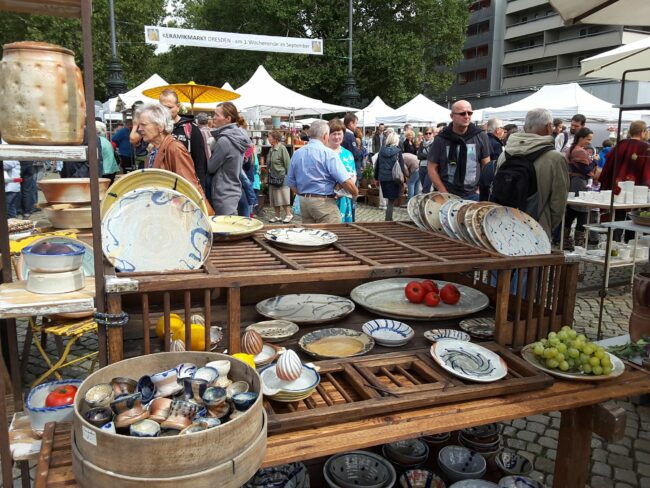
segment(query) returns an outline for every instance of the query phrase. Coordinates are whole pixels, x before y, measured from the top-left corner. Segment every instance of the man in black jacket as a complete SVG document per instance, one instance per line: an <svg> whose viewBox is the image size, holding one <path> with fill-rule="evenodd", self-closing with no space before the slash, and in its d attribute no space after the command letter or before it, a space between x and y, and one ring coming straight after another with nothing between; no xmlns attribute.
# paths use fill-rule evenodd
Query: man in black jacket
<svg viewBox="0 0 650 488"><path fill-rule="evenodd" d="M354 113L348 112L345 116L343 121L346 128L343 141L341 145L352 153L355 161L355 165L357 176L357 187L361 179L363 168L363 158L362 149L358 143L355 133L358 119Z"/></svg>

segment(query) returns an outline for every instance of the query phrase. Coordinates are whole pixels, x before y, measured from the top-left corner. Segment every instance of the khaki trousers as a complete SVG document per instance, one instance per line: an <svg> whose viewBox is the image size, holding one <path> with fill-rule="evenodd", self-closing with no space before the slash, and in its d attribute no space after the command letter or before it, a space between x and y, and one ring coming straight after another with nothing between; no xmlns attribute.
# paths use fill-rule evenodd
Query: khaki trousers
<svg viewBox="0 0 650 488"><path fill-rule="evenodd" d="M317 223L341 223L341 215L335 198L320 198L300 197L300 207L302 222L306 224Z"/></svg>

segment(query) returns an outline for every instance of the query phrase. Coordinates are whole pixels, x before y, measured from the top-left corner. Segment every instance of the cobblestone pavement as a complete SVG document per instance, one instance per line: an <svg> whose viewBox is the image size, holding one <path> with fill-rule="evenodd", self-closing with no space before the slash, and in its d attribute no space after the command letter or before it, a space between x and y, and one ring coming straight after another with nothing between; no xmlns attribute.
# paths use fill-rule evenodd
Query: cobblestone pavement
<svg viewBox="0 0 650 488"><path fill-rule="evenodd" d="M630 399L613 402L627 410L627 425L624 439L615 443L609 443L595 435L592 440L592 454L589 483L589 488L650 488L650 405L640 405ZM534 466L533 477L547 486L552 486L553 472L560 421L560 412L552 412L547 415L537 415L503 423L504 444L531 459ZM599 308L598 292L594 291L602 282L602 268L597 265L581 265L581 280L576 306L574 327L591 339L595 339ZM603 328L603 337L610 337L627 333L628 320L631 309L631 299L628 287L611 288L605 301ZM29 354L27 373L24 382L25 392L34 379L44 371L43 362L33 346ZM381 221L384 217L384 211L361 203L357 210L357 221ZM629 283L631 278L631 268L612 269L610 283ZM66 377L84 377L88 372L89 363L67 368ZM97 349L96 338L82 338L77 349L78 354ZM406 208L395 208L394 220L408 220ZM25 338L26 322L22 320L19 324L19 351ZM273 215L272 209L265 208L261 213L261 217L266 223ZM49 353L55 354L54 342L49 340L47 348ZM19 472L14 468L16 480L13 486L20 486ZM292 223L299 223L301 219L297 215ZM650 266L646 265L644 271L650 271ZM40 213L32 216L39 219Z"/></svg>

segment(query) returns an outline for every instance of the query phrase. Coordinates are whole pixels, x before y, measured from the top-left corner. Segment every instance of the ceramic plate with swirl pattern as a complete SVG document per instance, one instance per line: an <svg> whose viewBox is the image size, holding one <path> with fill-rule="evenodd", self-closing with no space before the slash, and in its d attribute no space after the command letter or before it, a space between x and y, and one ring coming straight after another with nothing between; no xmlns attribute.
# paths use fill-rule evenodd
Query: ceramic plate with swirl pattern
<svg viewBox="0 0 650 488"><path fill-rule="evenodd" d="M459 377L468 380L478 382L493 382L505 377L507 373L507 366L504 360L495 353L486 348L474 343L450 339L443 339L433 344L430 351L433 358L442 368Z"/></svg>
<svg viewBox="0 0 650 488"><path fill-rule="evenodd" d="M421 220L419 207L420 201L424 196L423 194L413 196L408 202L407 209L408 215L418 228L425 230L427 230L427 228Z"/></svg>
<svg viewBox="0 0 650 488"><path fill-rule="evenodd" d="M518 256L548 254L552 251L549 238L537 221L524 212L513 208L499 206L491 209L486 214L483 220L483 230L490 243L498 253L510 256Z"/></svg>
<svg viewBox="0 0 650 488"><path fill-rule="evenodd" d="M324 323L340 319L351 313L355 307L354 303L349 299L333 295L319 294L291 294L277 296L261 301L256 305L256 309L261 315L273 319L287 320L297 324L315 324Z"/></svg>
<svg viewBox="0 0 650 488"><path fill-rule="evenodd" d="M318 229L297 227L295 228L278 228L267 231L264 236L268 240L278 247L286 248L292 250L304 250L309 251L322 249L336 242L339 238L335 233Z"/></svg>
<svg viewBox="0 0 650 488"><path fill-rule="evenodd" d="M108 209L102 220L101 231L103 252L107 259L120 271L135 272L187 270L200 268L210 252L212 241L210 221L200 208L190 198L172 189L135 189L123 195Z"/></svg>

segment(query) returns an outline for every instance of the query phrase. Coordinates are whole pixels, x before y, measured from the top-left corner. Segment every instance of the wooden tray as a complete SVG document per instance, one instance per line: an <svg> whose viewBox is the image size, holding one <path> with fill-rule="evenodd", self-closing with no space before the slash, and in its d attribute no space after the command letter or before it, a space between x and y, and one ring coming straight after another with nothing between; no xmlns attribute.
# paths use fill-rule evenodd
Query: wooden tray
<svg viewBox="0 0 650 488"><path fill-rule="evenodd" d="M553 384L553 379L530 365L504 347L494 343L482 343L481 345L499 354L508 365L507 377L492 383L476 383L462 380L450 374L435 363L426 349L344 359L320 361L314 364L320 367L321 382L314 393L308 398L295 403L283 403L265 399L264 404L268 414L268 433L275 433L350 421L374 415L386 415L399 411L453 402L458 402L546 388Z"/></svg>

